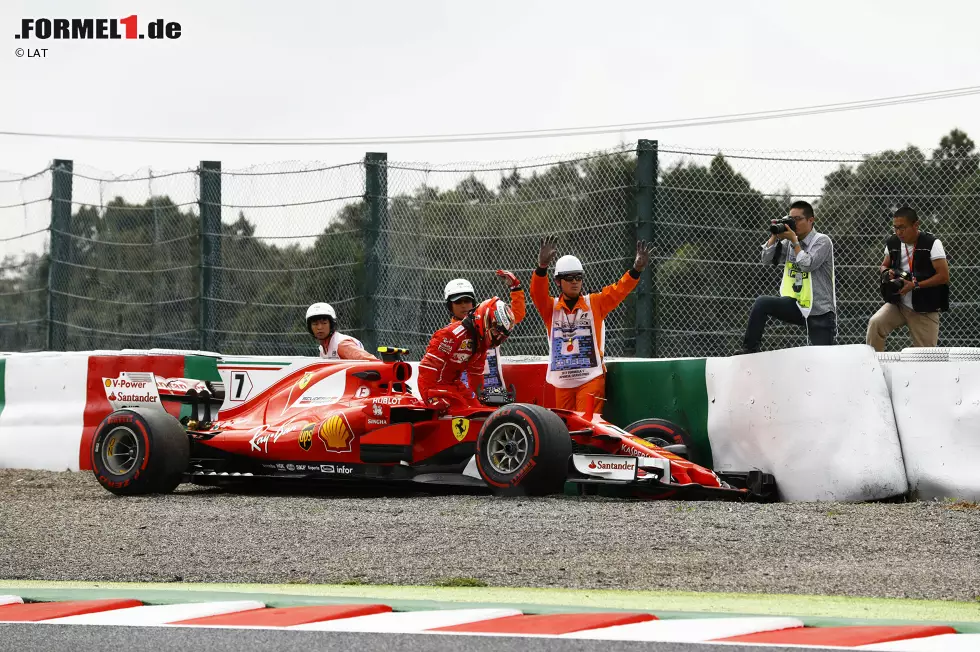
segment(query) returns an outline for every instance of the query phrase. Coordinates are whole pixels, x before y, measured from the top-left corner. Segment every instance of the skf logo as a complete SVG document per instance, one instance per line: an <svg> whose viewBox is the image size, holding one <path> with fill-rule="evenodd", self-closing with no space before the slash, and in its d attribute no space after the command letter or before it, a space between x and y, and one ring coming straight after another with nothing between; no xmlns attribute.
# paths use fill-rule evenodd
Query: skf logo
<svg viewBox="0 0 980 652"><path fill-rule="evenodd" d="M350 452L353 436L345 421L341 416L335 415L324 421L319 428L318 436L323 442L328 452Z"/></svg>
<svg viewBox="0 0 980 652"><path fill-rule="evenodd" d="M305 389L308 385L313 376L313 372L306 372L298 384L298 388L301 390Z"/></svg>
<svg viewBox="0 0 980 652"><path fill-rule="evenodd" d="M461 442L465 439L469 429L469 420L462 418L456 418L452 420L452 430L457 441Z"/></svg>
<svg viewBox="0 0 980 652"><path fill-rule="evenodd" d="M298 441L300 446L303 451L310 451L312 444L313 434L316 428L316 423L310 423L301 430Z"/></svg>

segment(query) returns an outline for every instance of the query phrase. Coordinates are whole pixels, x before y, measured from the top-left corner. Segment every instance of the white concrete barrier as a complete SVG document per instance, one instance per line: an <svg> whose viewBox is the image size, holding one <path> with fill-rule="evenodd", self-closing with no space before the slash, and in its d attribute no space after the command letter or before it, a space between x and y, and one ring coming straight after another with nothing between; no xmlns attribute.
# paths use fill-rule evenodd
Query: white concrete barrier
<svg viewBox="0 0 980 652"><path fill-rule="evenodd" d="M84 411L87 397L88 353L46 352L5 356L3 363L4 402L0 407L0 468L26 468L58 471L79 470L79 444L82 433Z"/></svg>
<svg viewBox="0 0 980 652"><path fill-rule="evenodd" d="M896 425L882 369L872 349L864 344L830 347L807 347L707 360L708 432L716 470L736 471L757 468L775 475L783 501L853 501L879 499L904 494L908 488Z"/></svg>
<svg viewBox="0 0 980 652"><path fill-rule="evenodd" d="M890 389L895 418L904 454L906 473L910 489L917 498L927 499L948 497L975 501L980 500L980 382L980 362L964 360L951 360L947 362L904 362L887 364L883 372Z"/></svg>

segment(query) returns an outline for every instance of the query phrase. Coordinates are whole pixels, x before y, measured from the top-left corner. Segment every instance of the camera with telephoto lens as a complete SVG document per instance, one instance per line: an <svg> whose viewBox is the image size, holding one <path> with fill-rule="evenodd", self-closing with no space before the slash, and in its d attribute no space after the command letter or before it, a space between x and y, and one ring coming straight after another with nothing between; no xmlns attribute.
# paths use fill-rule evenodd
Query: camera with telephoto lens
<svg viewBox="0 0 980 652"><path fill-rule="evenodd" d="M788 216L779 219L771 220L770 227L770 232L775 235L782 233L788 230L796 231L796 222L795 218Z"/></svg>
<svg viewBox="0 0 980 652"><path fill-rule="evenodd" d="M884 270L881 274L881 293L885 301L889 301L898 296L904 285L905 281L913 282L913 277L908 271ZM895 272L895 278L891 278L889 272Z"/></svg>

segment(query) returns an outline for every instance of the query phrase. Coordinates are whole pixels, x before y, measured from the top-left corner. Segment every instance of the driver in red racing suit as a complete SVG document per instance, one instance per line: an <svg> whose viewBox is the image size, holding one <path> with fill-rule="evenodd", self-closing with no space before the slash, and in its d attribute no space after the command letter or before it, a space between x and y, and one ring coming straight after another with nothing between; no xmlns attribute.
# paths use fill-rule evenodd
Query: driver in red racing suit
<svg viewBox="0 0 980 652"><path fill-rule="evenodd" d="M459 322L453 322L435 332L419 365L419 390L423 400L432 407L441 411L448 409L452 402L468 405L480 405L476 392L482 387L485 360L488 350L501 344L511 333L515 325L514 314L510 306L495 296L481 303ZM463 372L467 373L468 384L461 380Z"/></svg>

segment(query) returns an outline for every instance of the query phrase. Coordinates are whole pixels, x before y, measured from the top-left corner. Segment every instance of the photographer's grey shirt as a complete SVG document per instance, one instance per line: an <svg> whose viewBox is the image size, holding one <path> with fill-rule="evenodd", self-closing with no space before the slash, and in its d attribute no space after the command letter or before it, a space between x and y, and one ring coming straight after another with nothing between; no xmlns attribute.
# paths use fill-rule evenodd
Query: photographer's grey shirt
<svg viewBox="0 0 980 652"><path fill-rule="evenodd" d="M813 292L813 299L810 317L830 312L836 313L836 295L834 277L834 263L833 244L829 236L813 230L800 240L801 252L797 256L790 240L778 240L771 246L762 245L762 263L771 263L778 254L778 262L785 264L788 255L789 262L795 262L802 271L810 273Z"/></svg>

